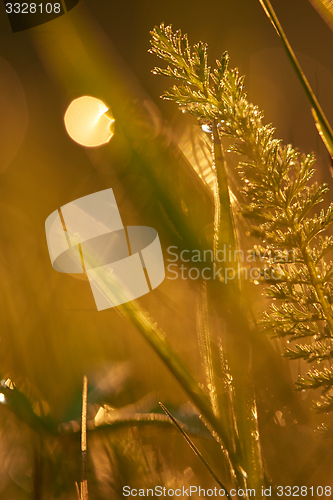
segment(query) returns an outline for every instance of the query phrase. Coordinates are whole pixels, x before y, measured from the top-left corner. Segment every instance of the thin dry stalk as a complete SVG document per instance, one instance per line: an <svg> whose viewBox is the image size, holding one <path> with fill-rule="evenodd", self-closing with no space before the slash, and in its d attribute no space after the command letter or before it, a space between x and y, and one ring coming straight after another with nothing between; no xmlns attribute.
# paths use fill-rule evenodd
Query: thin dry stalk
<svg viewBox="0 0 333 500"><path fill-rule="evenodd" d="M86 464L87 458L87 398L88 380L85 375L83 378L82 404L82 415L81 438L81 493L80 500L88 500L87 470Z"/></svg>

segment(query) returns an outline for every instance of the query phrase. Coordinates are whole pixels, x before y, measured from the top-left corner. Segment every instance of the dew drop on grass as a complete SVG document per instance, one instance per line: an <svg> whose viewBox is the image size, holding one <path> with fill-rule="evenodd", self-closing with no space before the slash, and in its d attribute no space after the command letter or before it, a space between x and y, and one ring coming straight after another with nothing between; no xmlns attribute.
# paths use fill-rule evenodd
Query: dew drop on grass
<svg viewBox="0 0 333 500"><path fill-rule="evenodd" d="M258 431L253 431L252 430L251 435L257 442L259 439L259 435Z"/></svg>
<svg viewBox="0 0 333 500"><path fill-rule="evenodd" d="M202 126L202 130L206 133L212 133L212 128L207 124L203 124Z"/></svg>
<svg viewBox="0 0 333 500"><path fill-rule="evenodd" d="M239 469L242 474L244 478L247 478L248 476L246 471L240 466L239 465Z"/></svg>

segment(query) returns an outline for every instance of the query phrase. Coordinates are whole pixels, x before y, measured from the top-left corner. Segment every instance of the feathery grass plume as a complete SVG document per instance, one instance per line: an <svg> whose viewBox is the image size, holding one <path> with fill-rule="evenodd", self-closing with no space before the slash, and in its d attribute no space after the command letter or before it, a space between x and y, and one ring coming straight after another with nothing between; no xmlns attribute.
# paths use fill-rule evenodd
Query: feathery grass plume
<svg viewBox="0 0 333 500"><path fill-rule="evenodd" d="M324 260L333 248L333 238L328 231L333 220L333 204L313 215L316 206L324 201L328 188L326 184L312 184L314 155L302 155L290 145L284 146L280 140L274 138L274 127L263 124L263 113L255 106L248 102L244 90L244 78L239 75L238 70L228 68L229 56L225 52L212 71L208 64L207 46L200 42L191 49L186 35L182 35L180 31L173 33L170 26L161 25L152 32L152 52L169 63L167 69L155 68L154 73L175 78L181 82L181 86L174 86L161 97L175 102L188 112L217 126L219 137L227 136L233 143L230 150L242 156L237 170L243 183L244 200L241 213L249 220L252 235L261 241L254 249L254 254L266 261L266 267L262 271L262 281L270 284L267 295L276 301L264 315L262 326L268 332L276 336L299 342L293 349L286 349L285 356L310 362L330 361L333 357L333 316L332 312L333 292L333 262ZM298 377L297 389L322 389L325 403L316 404L319 411L333 410L333 399L329 392L333 385L333 370L326 366L324 371L312 370L304 377Z"/></svg>

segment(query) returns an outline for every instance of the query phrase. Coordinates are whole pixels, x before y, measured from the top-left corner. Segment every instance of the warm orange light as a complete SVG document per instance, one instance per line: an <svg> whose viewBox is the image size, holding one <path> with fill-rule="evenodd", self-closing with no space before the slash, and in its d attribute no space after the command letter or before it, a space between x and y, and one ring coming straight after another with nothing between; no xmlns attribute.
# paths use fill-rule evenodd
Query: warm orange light
<svg viewBox="0 0 333 500"><path fill-rule="evenodd" d="M100 100L94 97L88 96L83 96L72 101L66 111L64 118L66 130L72 139L81 145L88 147L96 147L108 143L114 134L114 118L105 114L108 110L107 106Z"/></svg>

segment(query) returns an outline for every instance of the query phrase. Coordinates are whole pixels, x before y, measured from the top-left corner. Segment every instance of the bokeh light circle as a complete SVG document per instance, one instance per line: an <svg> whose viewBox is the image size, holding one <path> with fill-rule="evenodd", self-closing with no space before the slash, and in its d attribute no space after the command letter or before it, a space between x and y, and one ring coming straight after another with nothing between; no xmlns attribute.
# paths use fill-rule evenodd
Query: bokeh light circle
<svg viewBox="0 0 333 500"><path fill-rule="evenodd" d="M91 96L82 96L72 101L68 107L65 114L64 119L66 129L70 137L76 142L85 147L96 147L108 143L114 134L114 120L107 106L101 100ZM108 111L108 115L104 114Z"/></svg>

